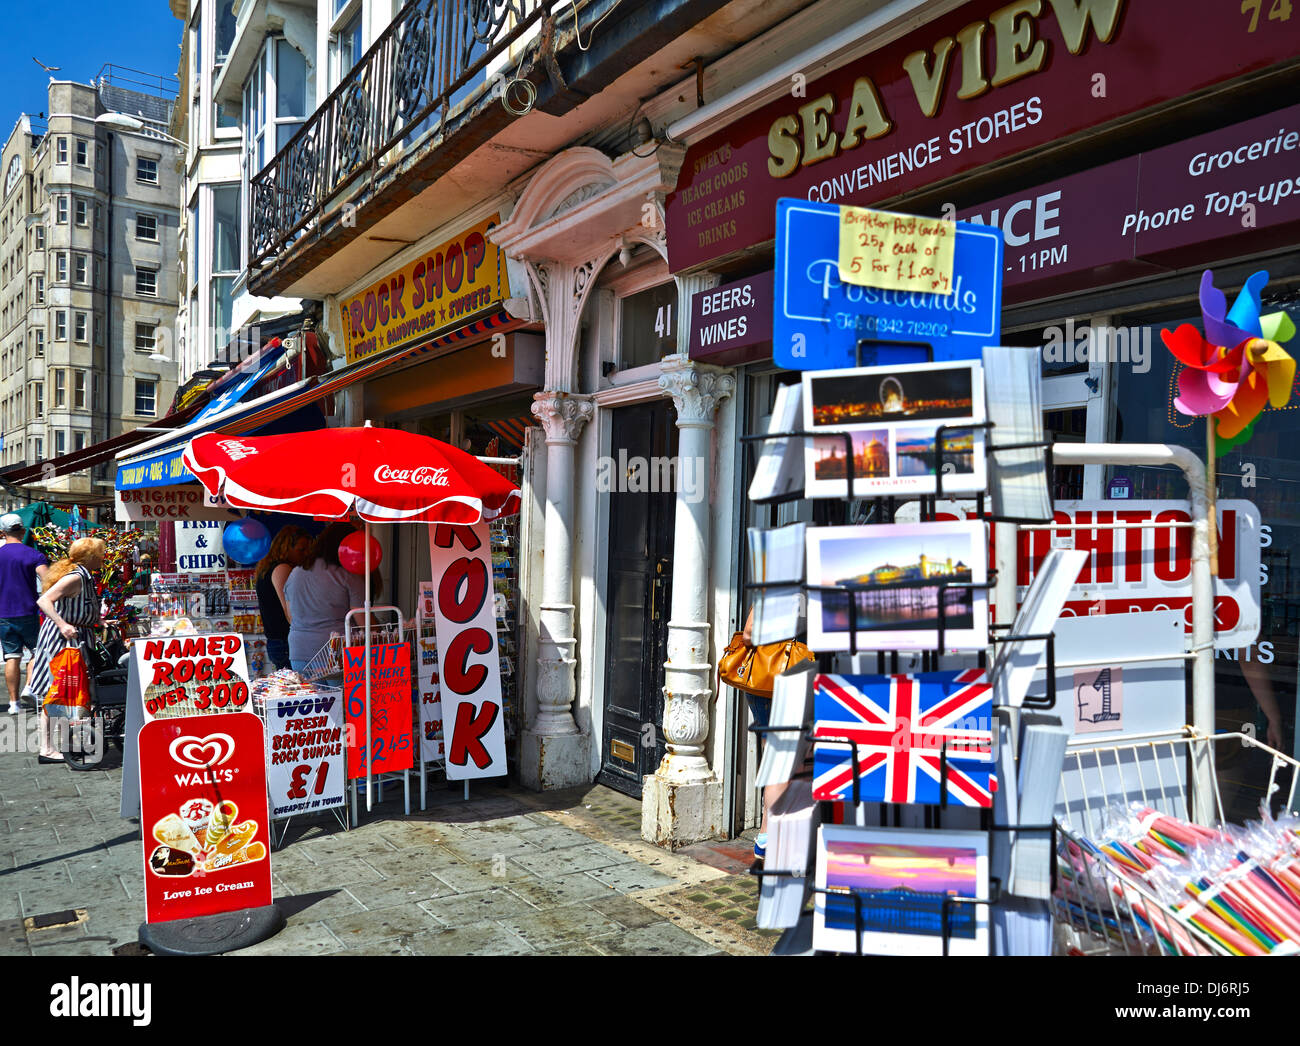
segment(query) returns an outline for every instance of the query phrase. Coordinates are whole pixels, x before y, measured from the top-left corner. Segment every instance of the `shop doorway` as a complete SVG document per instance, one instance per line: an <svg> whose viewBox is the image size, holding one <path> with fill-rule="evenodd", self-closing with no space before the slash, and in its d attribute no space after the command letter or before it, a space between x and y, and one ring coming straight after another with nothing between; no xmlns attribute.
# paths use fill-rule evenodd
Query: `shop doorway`
<svg viewBox="0 0 1300 1046"><path fill-rule="evenodd" d="M662 400L612 409L609 456L605 464L609 481L606 607L606 640L600 782L636 798L641 797L643 777L656 769L665 751L662 727L664 670L671 592L677 441L677 430L671 400Z"/></svg>

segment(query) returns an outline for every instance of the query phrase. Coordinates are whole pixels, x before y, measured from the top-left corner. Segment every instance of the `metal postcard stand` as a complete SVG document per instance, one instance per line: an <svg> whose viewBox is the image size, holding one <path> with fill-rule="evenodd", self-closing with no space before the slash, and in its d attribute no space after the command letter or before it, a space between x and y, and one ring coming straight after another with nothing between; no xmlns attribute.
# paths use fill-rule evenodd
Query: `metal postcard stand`
<svg viewBox="0 0 1300 1046"><path fill-rule="evenodd" d="M857 656L857 592L922 587L937 588L937 625L934 649L921 651L921 671L936 670L942 655L947 624L947 589L990 589L996 585L997 570L989 572L990 580L982 583L908 581L875 585L845 583L831 586L811 585L806 582L753 582L745 584L744 591L797 587L803 592L845 592L849 594L849 657ZM795 431L740 436L742 444L788 438L844 438L846 492L843 497L814 500L814 521L820 525L846 524L850 517L855 481L851 433ZM932 520L937 516L936 505L943 492L943 465L948 434L995 427L992 422L936 426L933 452L935 493L919 497L921 520ZM1046 642L1048 667L1045 694L1024 700L1023 708L1052 709L1056 701L1054 633L1010 635L1010 625L993 625L992 629L1008 629L1008 634L988 637L990 643L1042 640ZM945 897L941 912L942 955L949 955L954 907L962 906L991 906L999 902L1003 885L995 878L989 878L989 898ZM992 809L980 810L981 831L988 832L990 854L993 832L1051 833L1051 879L1054 889L1056 878L1055 825L999 825L992 822ZM926 827L937 827L947 806L947 747L941 748L938 814L933 806L926 808ZM1053 461L1053 445L1048 441L984 446L990 460L999 452L1020 449L1042 449L1049 483ZM812 887L812 892L851 896L855 907L855 953L861 956L862 898L861 891ZM852 805L860 807L858 746L851 738L820 737L815 740L850 744L852 765ZM897 497L873 498L872 522L886 523L894 520ZM813 742L813 723L784 727L750 727L750 731L760 735L771 732L797 732ZM992 522L1048 523L1053 520L1023 520L985 514L985 493L977 494L977 518ZM754 864L749 873L757 877L808 878L810 872L767 871ZM890 674L899 671L898 650L878 652L878 672L885 675L887 652ZM834 652L817 655L819 673L834 672ZM892 807L891 821L898 826L903 804L879 804L883 812ZM764 499L763 504L803 499L802 493L793 493L780 498ZM821 823L831 823L831 802L822 802ZM987 668L987 652L979 652L979 667ZM864 344L859 342L856 360L861 367ZM991 925L988 934L990 955L995 941Z"/></svg>

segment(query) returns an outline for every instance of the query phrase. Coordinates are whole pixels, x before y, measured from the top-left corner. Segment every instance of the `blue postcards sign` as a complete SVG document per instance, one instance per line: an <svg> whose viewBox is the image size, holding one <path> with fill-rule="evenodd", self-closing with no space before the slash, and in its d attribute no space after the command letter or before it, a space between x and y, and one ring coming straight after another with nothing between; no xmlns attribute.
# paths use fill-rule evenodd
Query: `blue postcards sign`
<svg viewBox="0 0 1300 1046"><path fill-rule="evenodd" d="M780 366L795 369L833 369L858 365L858 345L863 342L862 365L980 358L983 346L999 344L1003 264L1003 242L1001 230L957 221L952 294L942 295L881 289L842 283L838 274L839 206L794 199L779 199L777 205L776 280L772 359Z"/></svg>

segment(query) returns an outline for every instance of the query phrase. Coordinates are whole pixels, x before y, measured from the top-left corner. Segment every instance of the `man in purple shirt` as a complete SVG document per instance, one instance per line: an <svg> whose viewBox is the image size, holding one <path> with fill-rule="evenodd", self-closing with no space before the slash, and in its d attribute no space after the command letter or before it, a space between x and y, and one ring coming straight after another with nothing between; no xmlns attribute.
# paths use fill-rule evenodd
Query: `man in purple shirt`
<svg viewBox="0 0 1300 1046"><path fill-rule="evenodd" d="M25 527L20 517L12 512L0 516L0 536L4 537L0 549L0 645L3 649L6 682L9 698L9 715L16 715L19 711L19 686L24 646L34 653L38 642L39 623L37 611L37 579L44 577L48 564L47 558L37 550L24 544Z"/></svg>

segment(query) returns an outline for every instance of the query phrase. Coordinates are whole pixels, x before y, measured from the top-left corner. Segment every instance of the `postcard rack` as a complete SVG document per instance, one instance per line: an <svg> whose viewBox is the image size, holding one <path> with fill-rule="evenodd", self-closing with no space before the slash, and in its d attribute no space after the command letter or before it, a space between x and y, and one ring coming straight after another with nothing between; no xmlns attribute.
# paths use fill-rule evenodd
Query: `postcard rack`
<svg viewBox="0 0 1300 1046"><path fill-rule="evenodd" d="M757 444L776 439L843 439L845 444L845 495L838 497L812 499L814 525L828 526L849 524L855 502L869 502L870 510L864 523L893 523L900 498L918 501L920 521L934 521L943 491L944 466L950 436L975 430L993 430L993 421L936 426L933 445L934 493L912 497L902 495L855 497L856 480L851 432L814 432L803 429L740 436L741 444ZM994 587L997 571L989 571L987 582L968 582L913 580L872 585L849 582L828 586L799 581L746 582L744 594L773 588L798 589L806 597L809 592L849 593L849 650L817 654L818 672L833 673L836 653L858 656L858 592L922 587L937 588L937 623L934 647L920 651L922 671L936 670L944 651L945 634L949 628L946 597L949 589L986 590ZM1048 711L1056 705L1056 661L1054 632L1015 635L1010 624L990 625L989 644L1042 641L1046 644L1046 687L1043 695L1025 697L1022 708ZM993 908L1003 896L1003 884L995 877L989 877L987 898L950 896L943 901L941 916L941 954L948 956L953 933L953 909L962 906ZM751 733L802 733L808 742L847 743L851 748L852 807L861 807L858 744L850 737L816 736L811 722L796 726L750 726ZM1056 825L994 824L992 809L980 809L980 831L988 834L988 853L993 853L993 833L1050 834L1050 889L1056 887ZM1041 449L1049 488L1053 463L1051 441L983 445L986 458L995 467L997 455L1006 451ZM940 752L939 804L925 807L925 827L937 827L949 805L947 790L948 762L946 745ZM862 891L856 889L812 887L812 893L846 895L853 898L855 954L862 955ZM985 491L975 493L976 519L1009 523L1049 523L1053 520L1001 516L986 512ZM757 878L811 878L814 871L768 871L755 862L748 871ZM877 650L878 674L899 672L899 650ZM900 825L902 804L881 804L881 822ZM802 490L781 496L755 500L755 504L780 504L806 499ZM820 823L827 824L833 820L833 802L821 801ZM988 935L989 953L993 952L995 936L991 919ZM979 651L978 665L987 669L987 652ZM858 345L858 365L862 366L862 344ZM885 807L894 808L887 819ZM806 632L793 638L806 639Z"/></svg>

